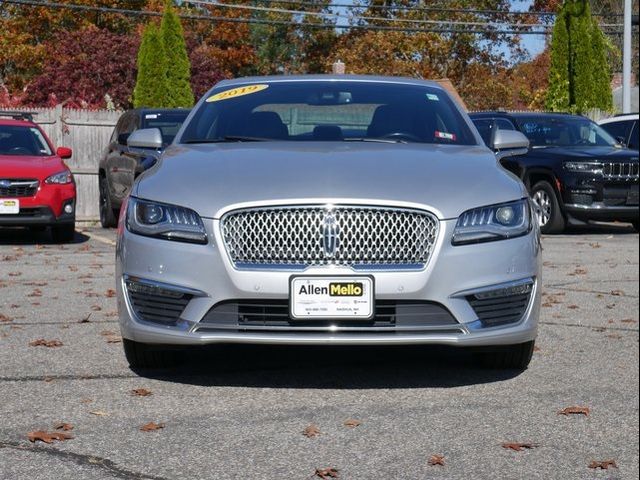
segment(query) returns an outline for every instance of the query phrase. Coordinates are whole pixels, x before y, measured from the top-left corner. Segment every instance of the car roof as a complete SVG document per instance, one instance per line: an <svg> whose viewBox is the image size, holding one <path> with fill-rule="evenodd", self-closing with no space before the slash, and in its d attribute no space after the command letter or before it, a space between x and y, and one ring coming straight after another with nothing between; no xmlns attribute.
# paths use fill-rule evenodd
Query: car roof
<svg viewBox="0 0 640 480"><path fill-rule="evenodd" d="M191 110L188 108L152 108L143 107L139 108L131 109L125 113L130 113L150 114L173 113L179 112L183 112L188 114Z"/></svg>
<svg viewBox="0 0 640 480"><path fill-rule="evenodd" d="M494 117L499 116L503 117L520 118L526 117L529 118L533 117L544 118L562 118L585 119L583 116L559 112L536 112L518 111L514 112L510 111L503 111L498 110L494 111L488 111L470 112L469 115L472 118Z"/></svg>
<svg viewBox="0 0 640 480"><path fill-rule="evenodd" d="M613 123L621 121L638 120L640 116L639 115L638 113L631 113L629 114L624 114L618 115L604 119L600 119L602 120L598 121L599 124L604 124Z"/></svg>
<svg viewBox="0 0 640 480"><path fill-rule="evenodd" d="M215 87L225 87L257 83L276 83L318 81L332 81L355 82L387 83L392 84L419 85L433 87L444 91L443 87L435 81L431 81L405 77L360 75L324 74L317 74L315 75L278 75L247 77L241 77L233 79L223 80L216 84Z"/></svg>
<svg viewBox="0 0 640 480"><path fill-rule="evenodd" d="M19 120L4 118L0 118L0 125L7 126L14 126L33 127L37 127L37 125L33 122L25 120Z"/></svg>

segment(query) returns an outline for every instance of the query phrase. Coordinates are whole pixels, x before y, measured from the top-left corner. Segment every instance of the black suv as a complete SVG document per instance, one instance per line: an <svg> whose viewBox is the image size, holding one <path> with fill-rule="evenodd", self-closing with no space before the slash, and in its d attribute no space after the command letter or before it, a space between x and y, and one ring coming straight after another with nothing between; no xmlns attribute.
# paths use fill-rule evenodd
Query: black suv
<svg viewBox="0 0 640 480"><path fill-rule="evenodd" d="M162 151L127 147L127 139L134 130L148 128L157 128L161 131L164 147L170 144L190 111L186 109L151 109L145 108L129 110L120 117L110 139L109 144L99 164L99 196L100 220L103 227L107 228L116 226L118 214L122 202L129 192L137 176L152 165Z"/></svg>
<svg viewBox="0 0 640 480"><path fill-rule="evenodd" d="M527 187L539 210L539 221L542 233L559 233L563 231L567 223L580 223L592 220L631 222L637 232L639 216L638 185L639 173L638 152L624 148L597 124L582 116L556 113L510 113L497 111L471 113L470 115L486 144L491 148L496 130L519 130L531 140L528 154L520 156L503 158L502 166L520 177Z"/></svg>

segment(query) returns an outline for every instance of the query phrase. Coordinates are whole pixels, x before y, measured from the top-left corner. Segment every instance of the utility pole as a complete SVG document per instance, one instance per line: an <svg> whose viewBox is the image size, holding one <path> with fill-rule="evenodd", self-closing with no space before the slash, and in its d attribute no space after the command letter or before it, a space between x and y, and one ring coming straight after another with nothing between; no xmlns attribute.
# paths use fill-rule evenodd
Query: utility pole
<svg viewBox="0 0 640 480"><path fill-rule="evenodd" d="M632 0L625 0L624 9L623 59L623 77L622 81L623 93L623 98L622 105L623 113L631 113L631 83L632 33Z"/></svg>

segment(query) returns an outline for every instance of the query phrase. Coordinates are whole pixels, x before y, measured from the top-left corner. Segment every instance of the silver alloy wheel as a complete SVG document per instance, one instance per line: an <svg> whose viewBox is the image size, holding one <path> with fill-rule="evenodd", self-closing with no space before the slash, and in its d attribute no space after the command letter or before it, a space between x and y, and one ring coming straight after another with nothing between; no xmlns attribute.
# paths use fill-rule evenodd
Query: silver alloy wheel
<svg viewBox="0 0 640 480"><path fill-rule="evenodd" d="M540 227L544 227L549 221L551 217L552 210L551 199L547 192L541 189L534 191L532 199L537 208L536 209L536 214L538 219L538 223Z"/></svg>

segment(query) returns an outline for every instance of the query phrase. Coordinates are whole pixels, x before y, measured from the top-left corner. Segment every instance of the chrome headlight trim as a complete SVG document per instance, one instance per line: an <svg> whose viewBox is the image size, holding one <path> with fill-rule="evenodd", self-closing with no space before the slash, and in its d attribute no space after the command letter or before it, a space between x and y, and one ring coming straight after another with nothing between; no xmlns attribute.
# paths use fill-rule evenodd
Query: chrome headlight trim
<svg viewBox="0 0 640 480"><path fill-rule="evenodd" d="M563 164L563 168L568 171L576 173L589 173L593 174L602 175L603 173L603 163L596 161L564 161Z"/></svg>
<svg viewBox="0 0 640 480"><path fill-rule="evenodd" d="M502 240L524 236L532 230L532 209L528 197L519 200L495 205L491 205L472 209L464 212L458 219L452 238L452 245L456 246L461 245Z"/></svg>
<svg viewBox="0 0 640 480"><path fill-rule="evenodd" d="M136 234L168 240L199 244L206 244L208 239L201 217L194 211L185 207L144 200L134 197L130 197L127 205L126 222L127 229L131 232Z"/></svg>

